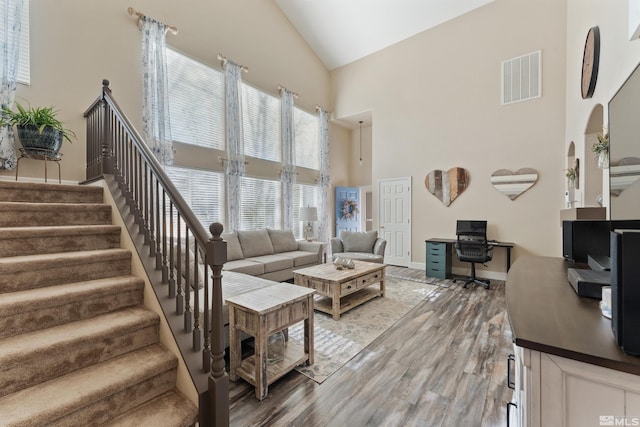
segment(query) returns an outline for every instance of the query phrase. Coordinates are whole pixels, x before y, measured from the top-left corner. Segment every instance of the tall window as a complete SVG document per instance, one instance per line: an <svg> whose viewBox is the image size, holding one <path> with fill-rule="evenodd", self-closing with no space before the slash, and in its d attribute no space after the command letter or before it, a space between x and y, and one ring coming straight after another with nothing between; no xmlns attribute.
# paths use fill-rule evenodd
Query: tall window
<svg viewBox="0 0 640 427"><path fill-rule="evenodd" d="M280 181L257 178L241 177L241 212L240 229L245 230L252 230L266 227L278 229L281 228L281 190Z"/></svg>
<svg viewBox="0 0 640 427"><path fill-rule="evenodd" d="M214 172L170 166L166 166L165 170L182 196L189 205L198 219L208 231L211 223L216 222L224 223L224 177L222 173Z"/></svg>
<svg viewBox="0 0 640 427"><path fill-rule="evenodd" d="M312 169L320 169L319 149L318 142L318 117L302 110L294 107L295 142L296 146L296 166L306 167Z"/></svg>
<svg viewBox="0 0 640 427"><path fill-rule="evenodd" d="M171 131L173 139L180 142L199 145L217 149L224 150L225 144L224 125L225 121L224 108L224 74L210 67L171 49L167 49L169 95L170 103Z"/></svg>
<svg viewBox="0 0 640 427"><path fill-rule="evenodd" d="M225 130L224 72L193 59L175 50L168 49L167 55L172 138L177 142L200 145L211 149L211 170L188 169L183 167L167 167L167 172L198 218L207 228L211 222L218 221L224 223L226 207L224 169L216 159L226 151ZM242 113L245 155L248 162L245 176L241 178L240 229L281 228L283 211L281 188L278 172L281 168L280 98L242 82ZM295 106L294 111L296 166L319 171L320 165L318 142L318 117ZM298 182L294 187L294 198L292 211L294 234L302 238L302 225L299 220L299 206L318 206L319 192L314 182Z"/></svg>
<svg viewBox="0 0 640 427"><path fill-rule="evenodd" d="M280 162L281 157L280 142L280 99L261 91L246 84L242 84L242 91L243 125L245 148L245 155L275 162Z"/></svg>
<svg viewBox="0 0 640 427"><path fill-rule="evenodd" d="M319 189L317 185L303 184L295 184L293 190L294 206L304 207L305 206L312 206L317 207L319 198ZM303 228L306 224L300 223L300 208L292 210L293 224L294 224L293 229L294 235L298 238L303 238Z"/></svg>
<svg viewBox="0 0 640 427"><path fill-rule="evenodd" d="M20 49L17 76L16 82L28 85L30 84L30 52L29 19L29 0L24 0L20 22L20 34L19 51ZM5 27L4 17L0 17L0 32L4 32L4 25ZM9 16L8 24L9 28L13 28L13 16ZM0 0L4 3L6 0Z"/></svg>

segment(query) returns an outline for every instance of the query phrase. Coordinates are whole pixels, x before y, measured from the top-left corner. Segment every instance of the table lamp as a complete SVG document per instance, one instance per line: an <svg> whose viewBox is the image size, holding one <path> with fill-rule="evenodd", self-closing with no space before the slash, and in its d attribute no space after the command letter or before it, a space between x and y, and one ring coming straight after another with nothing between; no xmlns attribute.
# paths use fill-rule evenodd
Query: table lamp
<svg viewBox="0 0 640 427"><path fill-rule="evenodd" d="M308 206L309 207L300 207L300 221L306 221L307 225L304 228L304 232L303 234L306 241L312 241L313 237L313 228L311 222L314 222L318 220L317 212L317 208Z"/></svg>

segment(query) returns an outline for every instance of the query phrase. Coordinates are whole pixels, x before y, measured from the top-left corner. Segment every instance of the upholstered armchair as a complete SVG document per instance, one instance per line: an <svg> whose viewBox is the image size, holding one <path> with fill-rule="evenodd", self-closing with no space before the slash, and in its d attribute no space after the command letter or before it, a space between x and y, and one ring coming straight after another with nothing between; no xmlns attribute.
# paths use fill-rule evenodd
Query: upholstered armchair
<svg viewBox="0 0 640 427"><path fill-rule="evenodd" d="M371 262L384 263L384 254L386 246L386 240L378 237L377 231L361 232L341 231L340 237L335 237L331 239L331 247L333 260L339 257Z"/></svg>

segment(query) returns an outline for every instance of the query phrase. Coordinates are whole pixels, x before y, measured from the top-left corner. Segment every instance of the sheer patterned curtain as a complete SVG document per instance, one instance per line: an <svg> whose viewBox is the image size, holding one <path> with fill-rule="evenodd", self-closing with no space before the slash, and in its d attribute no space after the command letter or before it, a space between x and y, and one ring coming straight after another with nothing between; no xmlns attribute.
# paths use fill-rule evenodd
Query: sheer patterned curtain
<svg viewBox="0 0 640 427"><path fill-rule="evenodd" d="M296 181L295 150L294 113L294 93L282 87L281 92L281 114L282 162L281 176L283 208L283 225L285 229L293 229L293 189Z"/></svg>
<svg viewBox="0 0 640 427"><path fill-rule="evenodd" d="M229 231L239 229L240 223L241 183L241 177L245 175L244 138L242 126L241 83L242 66L226 59L224 66L225 72L225 103L226 125L226 136L227 164L226 168L227 184L227 214Z"/></svg>
<svg viewBox="0 0 640 427"><path fill-rule="evenodd" d="M12 107L15 97L19 55L19 50L21 23L23 4L23 0L2 0L0 3L0 18L3 22L1 27L3 31L0 34L0 65L2 69L0 93L0 108ZM14 134L12 126L2 126L0 129L0 169L11 170L15 168L16 156L14 141Z"/></svg>
<svg viewBox="0 0 640 427"><path fill-rule="evenodd" d="M319 191L319 199L318 203L319 221L318 233L320 241L329 242L331 237L330 226L330 212L328 206L329 200L330 178L329 140L328 137L328 112L319 107L319 131L320 169L320 176L318 181ZM329 250L331 245L327 245Z"/></svg>
<svg viewBox="0 0 640 427"><path fill-rule="evenodd" d="M143 33L142 48L143 92L142 133L148 145L161 164L169 165L173 164L173 145L171 136L169 108L166 48L166 40L165 36L168 28L165 24L145 16L141 20L141 29Z"/></svg>

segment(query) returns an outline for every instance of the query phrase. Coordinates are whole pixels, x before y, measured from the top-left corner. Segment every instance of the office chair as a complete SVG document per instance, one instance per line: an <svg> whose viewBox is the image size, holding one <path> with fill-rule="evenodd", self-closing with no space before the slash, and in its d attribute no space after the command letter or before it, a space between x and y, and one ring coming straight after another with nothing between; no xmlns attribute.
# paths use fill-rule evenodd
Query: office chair
<svg viewBox="0 0 640 427"><path fill-rule="evenodd" d="M471 276L465 280L464 288L473 283L481 285L486 289L489 289L490 280L483 280L477 279L475 265L477 263L482 263L492 260L493 246L488 243L486 233L487 221L478 221L458 220L456 231L457 239L455 244L456 254L459 261L471 263Z"/></svg>

